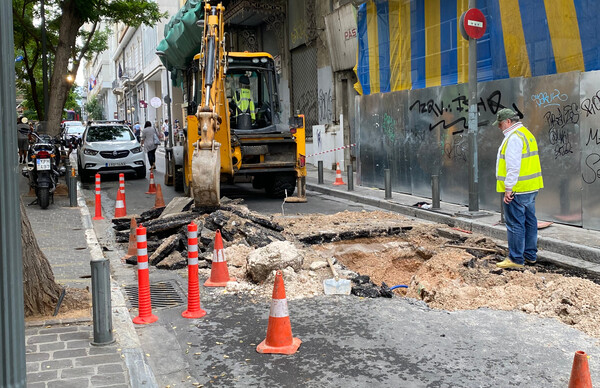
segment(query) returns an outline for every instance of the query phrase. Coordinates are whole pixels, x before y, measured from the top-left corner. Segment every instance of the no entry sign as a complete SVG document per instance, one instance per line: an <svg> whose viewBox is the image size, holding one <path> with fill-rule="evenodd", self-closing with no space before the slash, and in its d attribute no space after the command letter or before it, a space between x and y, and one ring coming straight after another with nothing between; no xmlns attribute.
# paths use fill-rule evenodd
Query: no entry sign
<svg viewBox="0 0 600 388"><path fill-rule="evenodd" d="M486 28L486 22L485 18L483 14L480 10L475 8L471 8L461 15L459 23L460 31L464 38L468 40L470 38L475 39L479 39L484 35Z"/></svg>

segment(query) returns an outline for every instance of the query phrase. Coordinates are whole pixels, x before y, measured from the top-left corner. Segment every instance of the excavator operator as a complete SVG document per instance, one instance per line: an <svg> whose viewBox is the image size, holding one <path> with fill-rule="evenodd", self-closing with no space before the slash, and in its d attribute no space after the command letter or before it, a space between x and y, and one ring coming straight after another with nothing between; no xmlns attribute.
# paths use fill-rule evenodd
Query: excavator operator
<svg viewBox="0 0 600 388"><path fill-rule="evenodd" d="M238 129L251 129L252 123L256 120L255 112L255 108L250 87L250 83L249 79L246 75L242 75L239 79L240 88L234 93L233 100L235 107L235 111L236 125Z"/></svg>

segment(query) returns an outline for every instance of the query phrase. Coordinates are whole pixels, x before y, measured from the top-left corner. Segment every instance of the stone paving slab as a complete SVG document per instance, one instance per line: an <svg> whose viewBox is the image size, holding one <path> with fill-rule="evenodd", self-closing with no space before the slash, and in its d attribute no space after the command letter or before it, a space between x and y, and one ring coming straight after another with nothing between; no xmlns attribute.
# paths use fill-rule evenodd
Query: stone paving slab
<svg viewBox="0 0 600 388"><path fill-rule="evenodd" d="M91 320L81 320L77 322L64 324L60 323L45 325L29 325L26 329L26 343L28 344L26 354L26 362L28 387L61 388L72 387L76 388L95 387L129 387L129 376L121 350L116 343L99 347L94 346L90 343L93 338L93 328Z"/></svg>

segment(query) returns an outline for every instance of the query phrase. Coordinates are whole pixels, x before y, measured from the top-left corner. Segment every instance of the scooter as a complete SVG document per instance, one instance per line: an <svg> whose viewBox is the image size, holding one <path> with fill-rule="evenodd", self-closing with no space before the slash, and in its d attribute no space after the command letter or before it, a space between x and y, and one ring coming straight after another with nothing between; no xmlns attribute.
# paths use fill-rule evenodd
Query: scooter
<svg viewBox="0 0 600 388"><path fill-rule="evenodd" d="M22 170L22 175L29 178L29 184L36 194L36 199L30 205L37 203L42 209L46 209L53 200L53 194L56 189L59 176L65 175L66 169L64 166L58 167L58 162L60 159L60 152L53 139L47 135L38 135L32 132L31 136L35 137L35 142L30 145L28 152L28 160L27 164Z"/></svg>

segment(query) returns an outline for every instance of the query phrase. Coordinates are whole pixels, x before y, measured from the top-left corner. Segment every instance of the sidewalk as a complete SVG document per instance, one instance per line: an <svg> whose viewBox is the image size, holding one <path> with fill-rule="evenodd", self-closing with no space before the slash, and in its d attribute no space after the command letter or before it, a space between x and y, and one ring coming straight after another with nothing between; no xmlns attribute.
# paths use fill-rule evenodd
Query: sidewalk
<svg viewBox="0 0 600 388"><path fill-rule="evenodd" d="M456 213L468 211L468 207L441 201L440 210L428 210L413 206L419 202L431 203L431 198L426 198L393 192L390 200L385 200L385 190L381 189L359 186L354 183L354 191L348 191L347 172L342 173L345 185L334 186L335 176L335 171L324 169L323 175L324 183L318 185L318 171L315 166L307 165L307 189L317 192L392 211L409 216L439 223L447 224L454 227L479 233L506 242L506 229L504 225L499 223L501 213L489 211L489 216L478 218L470 218ZM550 227L539 230L538 239L538 256L540 260L553 262L563 266L580 268L600 275L600 232L582 228L554 223ZM358 182L355 173L354 182Z"/></svg>
<svg viewBox="0 0 600 388"><path fill-rule="evenodd" d="M131 352L123 346L123 327L118 323L119 317L115 310L120 308L117 300L121 290L113 285L113 327L118 326L114 331L117 342L103 346L94 346L90 343L93 338L93 325L91 313L88 317L67 319L53 319L25 322L27 386L31 388L62 388L155 386L152 379L148 379L141 383L134 383L132 376L138 376L138 370L127 370ZM69 197L55 195L53 203L44 211L36 205L26 206L36 198L26 196L28 189L26 179L20 178L19 184L28 217L39 245L46 256L53 270L56 282L64 286L91 289L91 272L90 261L102 253L92 228L91 219L84 199L79 189L78 207L69 207Z"/></svg>

